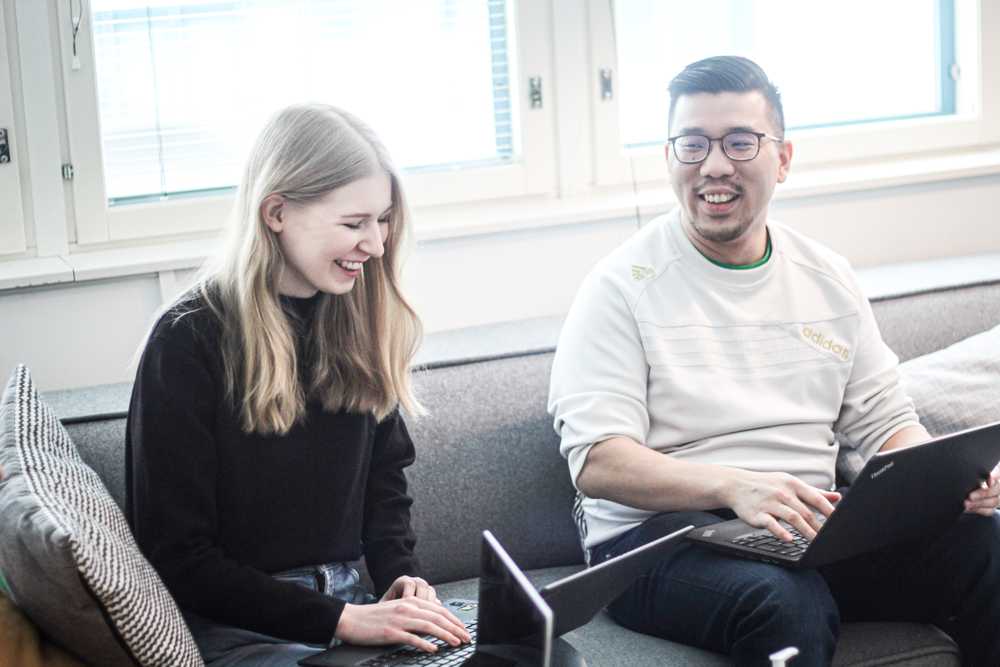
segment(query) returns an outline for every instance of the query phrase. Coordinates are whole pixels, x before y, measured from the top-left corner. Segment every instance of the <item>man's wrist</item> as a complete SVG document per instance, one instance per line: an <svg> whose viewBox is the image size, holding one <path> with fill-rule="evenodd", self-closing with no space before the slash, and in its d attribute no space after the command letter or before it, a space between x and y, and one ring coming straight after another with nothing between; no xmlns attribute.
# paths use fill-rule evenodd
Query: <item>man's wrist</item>
<svg viewBox="0 0 1000 667"><path fill-rule="evenodd" d="M720 467L720 471L716 478L716 483L712 494L713 498L716 502L717 506L732 509L736 503L735 499L739 493L739 490L746 472L740 469L725 467Z"/></svg>

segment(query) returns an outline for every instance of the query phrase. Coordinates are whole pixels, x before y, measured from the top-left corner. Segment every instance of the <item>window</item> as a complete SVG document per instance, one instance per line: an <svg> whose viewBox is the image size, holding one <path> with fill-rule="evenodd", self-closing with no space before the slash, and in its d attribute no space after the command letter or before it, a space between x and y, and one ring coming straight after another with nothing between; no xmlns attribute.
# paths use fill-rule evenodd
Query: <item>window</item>
<svg viewBox="0 0 1000 667"><path fill-rule="evenodd" d="M780 87L787 130L947 114L955 112L955 82L950 73L955 61L953 7L949 0L842 0L836 3L805 3L798 0L712 0L695 3L666 3L655 0L616 0L615 6L620 94L621 142L627 147L664 143L667 135L668 85L670 78L690 62L719 53L735 53L753 58Z"/></svg>
<svg viewBox="0 0 1000 667"><path fill-rule="evenodd" d="M327 101L355 113L377 128L401 167L429 169L509 162L515 156L507 9L505 1L465 2L458 0L369 0L350 2L280 2L264 0L138 3L133 0L91 0L107 199L113 205L151 196L160 197L236 186L242 161L253 138L272 111L296 101Z"/></svg>
<svg viewBox="0 0 1000 667"><path fill-rule="evenodd" d="M743 53L759 61L782 89L799 185L810 170L820 187L838 178L849 183L863 162L917 172L952 168L917 163L941 155L993 164L989 148L1000 143L1000 3L989 0L846 0L836 3L769 0L221 0L0 0L6 16L9 83L0 83L0 124L5 121L4 100L12 100L23 156L18 171L0 167L0 195L22 193L25 224L0 216L0 255L36 251L43 256L213 235L228 216L237 172L250 142L270 112L293 101L323 101L349 108L375 127L404 172L408 192L426 236L449 236L451 226L479 225L477 232L576 222L640 208L649 189L665 186L666 83L687 62L717 52ZM60 181L62 162L73 166L71 182ZM534 100L532 81L541 81L540 99ZM659 190L648 199L669 202Z"/></svg>
<svg viewBox="0 0 1000 667"><path fill-rule="evenodd" d="M0 217L0 255L24 252L26 244L19 171L24 153L20 151L15 134L13 96L5 93L13 90L10 75L10 55L8 51L8 34L4 11L4 7L0 4L0 151L5 157L0 160L0 197L3 213Z"/></svg>
<svg viewBox="0 0 1000 667"><path fill-rule="evenodd" d="M806 3L793 0L707 0L697 3L675 3L652 0L590 0L595 58L598 66L614 73L614 97L596 104L597 183L602 184L663 180L665 171L662 148L667 135L668 81L688 63L720 52L748 56L760 64L781 90L787 130L796 144L797 167L872 159L982 143L984 113L978 97L980 4L966 0L846 0L836 3ZM599 25L614 26L602 34Z"/></svg>
<svg viewBox="0 0 1000 667"><path fill-rule="evenodd" d="M90 30L79 34L92 40L93 65L70 97L92 111L70 119L71 136L99 128L101 162L91 161L85 170L102 173L101 199L93 197L94 181L88 182L79 227L92 230L91 241L144 236L143 221L125 222L139 211L146 221L168 202L199 220L182 222L180 231L217 227L225 205L210 198L230 197L251 142L270 114L292 102L319 101L346 108L374 127L398 165L414 179L426 182L443 173L452 183L457 172L478 173L481 180L473 190L452 189L446 200L547 191L553 179L534 178L550 142L539 135L539 124L522 119L514 9L512 0L291 0L90 0Z"/></svg>

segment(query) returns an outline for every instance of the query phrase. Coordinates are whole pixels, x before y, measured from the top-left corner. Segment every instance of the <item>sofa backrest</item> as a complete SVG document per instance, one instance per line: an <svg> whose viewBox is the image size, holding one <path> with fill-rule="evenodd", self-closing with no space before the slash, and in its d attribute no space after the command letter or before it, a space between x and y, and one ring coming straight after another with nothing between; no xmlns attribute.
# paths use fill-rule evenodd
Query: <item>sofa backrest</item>
<svg viewBox="0 0 1000 667"><path fill-rule="evenodd" d="M884 340L903 361L938 350L1000 324L1000 280L980 284L925 292L898 297L873 299L872 306Z"/></svg>
<svg viewBox="0 0 1000 667"><path fill-rule="evenodd" d="M559 441L545 407L553 353L547 352L456 365L418 372L415 376L416 392L431 414L408 422L417 451L417 461L408 474L414 499L413 521L418 537L417 554L430 581L435 582L477 576L481 530L490 529L523 569L582 563L582 553L570 511L574 494L565 462L558 451Z"/></svg>
<svg viewBox="0 0 1000 667"><path fill-rule="evenodd" d="M546 406L551 350L490 359L446 364L418 371L415 376L416 391L431 414L408 422L417 450L417 461L408 472L414 502L413 521L418 539L417 551L430 581L437 582L477 576L480 530L491 529L525 569L581 563L582 554L570 511L574 494ZM904 360L934 351L1000 323L1000 282L878 300L872 304L886 342ZM124 499L124 418L120 415L109 418L76 420L66 424L84 459L99 473L120 506Z"/></svg>

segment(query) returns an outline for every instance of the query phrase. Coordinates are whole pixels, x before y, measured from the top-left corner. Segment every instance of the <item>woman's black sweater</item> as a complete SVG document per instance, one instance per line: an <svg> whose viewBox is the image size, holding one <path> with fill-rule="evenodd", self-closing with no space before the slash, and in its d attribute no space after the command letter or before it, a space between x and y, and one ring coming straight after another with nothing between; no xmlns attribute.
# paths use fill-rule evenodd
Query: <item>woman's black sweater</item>
<svg viewBox="0 0 1000 667"><path fill-rule="evenodd" d="M332 640L344 603L294 584L274 580L269 574L308 565L364 559L379 594L399 575L418 575L404 469L414 461L414 447L398 411L378 424L372 414L331 413L310 400L305 418L284 435L244 434L232 402L226 398L222 361L220 321L200 300L192 302L179 319L177 310L165 314L156 324L142 356L130 404L126 438L127 511L139 545L181 607L215 621L290 640L322 644ZM282 304L301 333L311 316L317 300L282 297Z"/></svg>

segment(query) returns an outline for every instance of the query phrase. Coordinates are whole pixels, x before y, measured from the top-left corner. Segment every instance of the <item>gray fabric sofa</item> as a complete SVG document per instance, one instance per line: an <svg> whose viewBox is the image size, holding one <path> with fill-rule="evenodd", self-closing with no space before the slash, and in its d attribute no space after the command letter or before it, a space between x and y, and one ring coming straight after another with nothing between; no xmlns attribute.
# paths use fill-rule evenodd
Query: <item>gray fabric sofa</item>
<svg viewBox="0 0 1000 667"><path fill-rule="evenodd" d="M440 364L416 372L417 390L431 415L409 422L419 458L408 474L415 503L413 519L426 576L444 597L475 597L480 532L488 527L535 582L541 584L582 568L582 553L570 512L574 491L545 407L552 350L540 350L492 358ZM1000 281L875 300L874 309L886 340L903 360L934 351L1000 323ZM942 631L930 626L899 623L845 624L835 660L836 665L889 665L929 666L961 664L956 646ZM726 657L627 631L602 613L588 625L565 636L584 655L591 666L728 665ZM68 428L83 457L97 470L120 505L124 495L124 414L116 413L66 420Z"/></svg>

